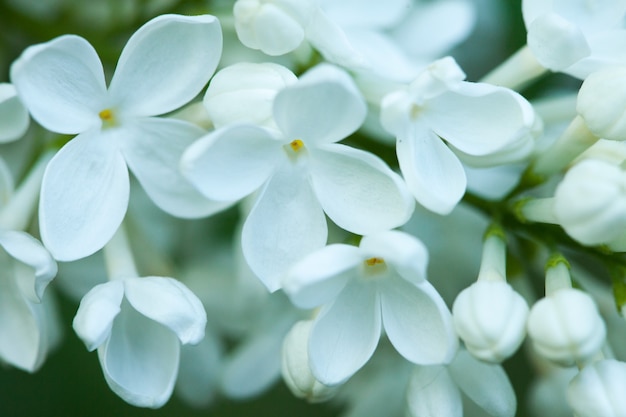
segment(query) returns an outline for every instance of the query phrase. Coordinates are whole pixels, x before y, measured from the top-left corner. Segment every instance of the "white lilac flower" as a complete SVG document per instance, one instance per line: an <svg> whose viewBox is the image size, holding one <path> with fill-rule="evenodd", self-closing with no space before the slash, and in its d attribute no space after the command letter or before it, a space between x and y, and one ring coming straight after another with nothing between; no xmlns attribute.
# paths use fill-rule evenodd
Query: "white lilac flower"
<svg viewBox="0 0 626 417"><path fill-rule="evenodd" d="M4 143L16 140L24 135L30 123L28 112L18 97L14 85L7 83L0 83L0 143Z"/></svg>
<svg viewBox="0 0 626 417"><path fill-rule="evenodd" d="M489 362L499 363L513 354L521 344L526 334L526 321L529 309L525 299L506 282L505 267L506 249L502 230L493 228L489 231L484 243L482 262L477 282L462 291L455 300L452 309L455 328L459 337L463 340L468 351L479 359Z"/></svg>
<svg viewBox="0 0 626 417"><path fill-rule="evenodd" d="M16 191L12 193L12 180L4 163L0 160L0 183L2 183L2 194L7 194L8 201L2 201L0 216L0 360L23 370L34 372L40 367L53 344L53 312L45 303L50 301L43 298L45 290L57 273L57 264L49 253L38 240L23 231L28 226L34 211L45 164L50 159L46 156L35 165L29 175Z"/></svg>
<svg viewBox="0 0 626 417"><path fill-rule="evenodd" d="M0 236L0 360L23 370L34 372L41 366L51 346L47 333L49 312L42 303L44 291L57 272L57 266L51 256L41 243L25 232L2 230Z"/></svg>
<svg viewBox="0 0 626 417"><path fill-rule="evenodd" d="M588 365L575 377L571 381L567 390L567 396L568 402L578 417L596 417L601 416L622 417L626 416L626 398L624 394L626 387L626 363L611 359L606 359Z"/></svg>
<svg viewBox="0 0 626 417"><path fill-rule="evenodd" d="M294 304L302 308L323 307L313 323L309 343L309 359L312 373L321 383L332 386L344 382L365 364L374 353L383 329L392 344L400 354L413 363L422 364L437 364L449 362L455 353L458 345L450 313L442 298L426 279L427 252L422 243L412 236L398 231L388 231L363 237L359 247L342 244L332 244L312 253L294 266L285 277L283 288Z"/></svg>
<svg viewBox="0 0 626 417"><path fill-rule="evenodd" d="M465 74L452 58L448 57L433 63L425 70L406 88L391 93L384 97L381 106L381 122L384 128L397 137L397 155L401 170L409 188L419 203L438 214L448 214L462 198L466 188L466 177L461 163L452 150L457 149L463 153L476 156L486 156L500 152L508 148L518 148L520 141L527 141L535 120L534 112L530 104L520 95L510 90L488 84L464 82Z"/></svg>
<svg viewBox="0 0 626 417"><path fill-rule="evenodd" d="M298 82L281 90L274 99L273 115L278 131L247 124L226 126L211 133L190 146L183 156L181 166L184 174L208 198L218 201L238 200L260 189L242 230L243 253L251 268L272 292L280 288L280 277L291 264L303 256L325 245L327 237L326 215L341 228L357 234L369 234L399 226L408 220L414 208L414 202L399 176L373 154L336 143L355 131L363 121L366 111L365 103L348 75L335 67L323 65L311 70L301 77Z"/></svg>
<svg viewBox="0 0 626 417"><path fill-rule="evenodd" d="M180 344L197 343L204 337L206 315L201 303L191 291L175 279L160 277L128 277L113 280L95 287L83 297L73 322L73 328L86 345L89 351L98 350L98 355L105 378L110 388L127 402L137 406L157 408L164 404L170 397L178 374Z"/></svg>
<svg viewBox="0 0 626 417"><path fill-rule="evenodd" d="M217 18L207 15L190 17L164 14L148 22L130 38L121 55L110 85L107 90L102 65L94 48L83 38L71 35L61 36L46 43L28 47L11 68L11 77L20 97L36 121L53 132L78 135L63 147L48 165L42 185L39 217L42 240L56 259L68 261L84 257L102 248L115 232L126 213L129 196L128 166L155 203L165 211L180 217L199 217L216 211L226 206L204 199L178 172L178 161L183 149L204 133L200 128L179 120L151 117L172 111L195 97L207 82L217 65L221 51L221 31Z"/></svg>
<svg viewBox="0 0 626 417"><path fill-rule="evenodd" d="M626 63L626 27L624 20L626 13L626 1L622 0L601 1L597 0L573 0L561 1L523 0L522 5L523 17L528 33L527 42L530 49L539 63L550 70L563 72L582 79L586 78L589 74L602 68Z"/></svg>
<svg viewBox="0 0 626 417"><path fill-rule="evenodd" d="M463 406L461 392L488 414L495 417L512 417L516 414L517 403L514 390L503 368L499 365L487 364L476 359L466 351L460 349L453 361L448 366L440 365L421 367L416 367L408 387L407 396L409 413L410 417L426 417L430 416L445 417L463 417Z"/></svg>
<svg viewBox="0 0 626 417"><path fill-rule="evenodd" d="M562 258L558 257L549 262L546 272L546 296L534 304L531 308L527 323L528 335L536 352L543 357L559 365L570 366L574 364L582 365L591 361L599 352L605 342L606 334L606 327L594 301L587 293L571 287L571 279L569 273L569 266Z"/></svg>

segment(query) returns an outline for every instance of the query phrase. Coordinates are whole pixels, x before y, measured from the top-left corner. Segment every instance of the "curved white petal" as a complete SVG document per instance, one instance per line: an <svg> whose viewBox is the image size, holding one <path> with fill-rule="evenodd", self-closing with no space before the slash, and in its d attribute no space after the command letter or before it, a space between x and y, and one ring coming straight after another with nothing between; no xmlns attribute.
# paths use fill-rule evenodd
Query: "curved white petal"
<svg viewBox="0 0 626 417"><path fill-rule="evenodd" d="M146 277L144 278L132 278L124 280L125 296L134 309L143 315L163 325L175 333L183 344L196 344L203 338L207 320L204 308L200 300L182 283L172 278L156 277Z"/></svg>
<svg viewBox="0 0 626 417"><path fill-rule="evenodd" d="M43 311L38 314L37 309L42 309L41 305L33 304L23 297L16 283L10 258L6 254L2 254L3 261L0 270L0 359L18 368L31 372L37 370L42 363L46 353L46 340L43 332L44 320Z"/></svg>
<svg viewBox="0 0 626 417"><path fill-rule="evenodd" d="M5 143L19 139L24 135L30 123L29 115L27 110L17 96L16 88L11 84L7 83L0 83L0 143Z"/></svg>
<svg viewBox="0 0 626 417"><path fill-rule="evenodd" d="M311 188L306 176L306 172L297 165L285 162L274 174L261 191L243 226L242 235L242 247L245 259L252 270L271 292L280 288L281 278L290 266L306 255L324 246L328 232L324 213Z"/></svg>
<svg viewBox="0 0 626 417"><path fill-rule="evenodd" d="M426 366L417 368L412 376L408 387L407 394L408 408L412 417L429 417L433 416L442 417L463 417L463 408L461 394L459 390L451 378L445 366Z"/></svg>
<svg viewBox="0 0 626 417"><path fill-rule="evenodd" d="M273 112L276 123L288 140L300 139L307 143L325 143L336 142L343 139L358 129L365 119L367 110L365 102L353 81L343 70L327 64L323 64L313 68L303 75L296 84L284 88L277 94L274 100Z"/></svg>
<svg viewBox="0 0 626 417"><path fill-rule="evenodd" d="M283 145L272 136L268 131L252 125L236 125L217 130L195 142L184 152L181 162L181 169L183 173L195 187L207 197L220 201L236 201L250 194L266 182L276 167L282 159Z"/></svg>
<svg viewBox="0 0 626 417"><path fill-rule="evenodd" d="M129 167L153 202L163 210L174 216L185 218L194 218L208 216L224 209L231 205L231 201L223 202L218 202L207 199L183 176L179 169L180 159L185 149L205 132L196 126L180 120L153 118L142 118L134 123L130 123L124 126L127 136L126 140L121 142L122 150Z"/></svg>
<svg viewBox="0 0 626 417"><path fill-rule="evenodd" d="M380 338L381 326L380 302L377 291L372 286L354 281L347 285L335 301L323 308L312 327L309 342L309 358L311 369L316 378L322 383L330 386L339 384L345 381L361 368L372 356Z"/></svg>
<svg viewBox="0 0 626 417"><path fill-rule="evenodd" d="M380 292L383 323L387 336L398 352L407 359L416 364L429 365L447 363L451 361L458 347L458 342L453 326L451 314L442 298L428 281L417 284L411 283L397 276L390 276L389 281L380 285Z"/></svg>
<svg viewBox="0 0 626 417"><path fill-rule="evenodd" d="M194 98L207 83L218 64L222 49L222 38L221 27L216 17L208 15L193 16L171 15L161 15L151 20L134 33L126 45L121 55L109 89L111 102L125 111L136 116L154 116L174 110Z"/></svg>
<svg viewBox="0 0 626 417"><path fill-rule="evenodd" d="M591 54L580 60L571 66L566 68L563 72L584 80L591 74L602 69L612 67L623 67L626 63L626 30L622 29L615 29L611 30L605 30L587 37L587 41L591 50Z"/></svg>
<svg viewBox="0 0 626 417"><path fill-rule="evenodd" d="M98 114L106 105L106 87L102 65L94 48L83 38L72 35L66 35L54 39L46 43L32 46L26 49L11 67L11 80L18 92L20 98L36 121L47 129L58 133L73 134L82 132L101 124Z"/></svg>
<svg viewBox="0 0 626 417"><path fill-rule="evenodd" d="M47 286L57 274L57 264L49 253L38 240L24 232L12 231L0 231L0 245L9 255L32 269L20 275L20 280L17 282L23 295L33 302L40 302L44 292Z"/></svg>
<svg viewBox="0 0 626 417"><path fill-rule="evenodd" d="M500 365L487 364L476 359L465 350L460 350L453 362L449 365L448 370L457 385L469 398L492 416L501 417L514 417L517 405L515 393L504 369Z"/></svg>
<svg viewBox="0 0 626 417"><path fill-rule="evenodd" d="M73 329L85 344L88 350L92 351L99 347L109 337L114 319L120 312L120 308L124 293L124 287L121 281L112 281L106 283L97 285L86 294L82 299L73 321Z"/></svg>
<svg viewBox="0 0 626 417"><path fill-rule="evenodd" d="M317 307L335 298L342 290L350 278L356 275L355 267L364 260L357 247L341 244L332 244L310 254L290 268L282 280L283 289L293 303L297 306L305 309Z"/></svg>
<svg viewBox="0 0 626 417"><path fill-rule="evenodd" d="M462 82L455 91L446 92L434 98L429 101L423 115L429 126L435 133L461 151L471 155L483 155L492 153L528 135L535 119L533 107L521 96L511 90L483 83L474 83Z"/></svg>
<svg viewBox="0 0 626 417"><path fill-rule="evenodd" d="M427 279L427 275L428 253L425 245L415 237L407 233L394 230L364 236L361 241L359 247L364 258L379 257L383 259L392 266L399 273L401 277L410 282L419 283Z"/></svg>
<svg viewBox="0 0 626 417"><path fill-rule="evenodd" d="M327 144L322 148L311 150L311 181L317 197L328 216L339 226L348 231L363 235L391 229L403 225L410 217L414 209L414 201L401 178L388 167L376 155L340 144Z"/></svg>
<svg viewBox="0 0 626 417"><path fill-rule="evenodd" d="M48 164L43 178L39 208L40 231L43 243L57 260L70 261L85 257L102 248L111 238L121 223L127 209L129 194L129 183L127 167L122 155L112 143L118 133L116 128L105 131L90 131L76 137L63 147Z"/></svg>
<svg viewBox="0 0 626 417"><path fill-rule="evenodd" d="M342 26L357 27L372 27L381 29L392 26L402 19L406 12L411 6L411 0L389 0L382 2L375 0L345 0L341 1L331 0L320 0L319 3L325 13L331 18Z"/></svg>
<svg viewBox="0 0 626 417"><path fill-rule="evenodd" d="M430 210L440 214L448 214L457 204L465 192L467 180L461 163L451 150L431 131L420 125L410 127L409 135L404 134L398 137L396 150L401 171L408 187L418 202Z"/></svg>
<svg viewBox="0 0 626 417"><path fill-rule="evenodd" d="M170 397L173 390L178 371L180 345L176 335L167 328L156 322L147 318L136 311L127 303L123 301L122 310L114 322L110 336L98 350L98 355L105 378L111 390L129 403L135 406L157 408L162 406Z"/></svg>

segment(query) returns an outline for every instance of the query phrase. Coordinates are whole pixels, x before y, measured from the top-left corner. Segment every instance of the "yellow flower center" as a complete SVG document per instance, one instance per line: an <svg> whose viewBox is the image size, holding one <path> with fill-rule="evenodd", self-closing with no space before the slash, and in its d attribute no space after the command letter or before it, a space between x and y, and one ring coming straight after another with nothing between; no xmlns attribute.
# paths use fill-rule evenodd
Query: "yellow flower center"
<svg viewBox="0 0 626 417"><path fill-rule="evenodd" d="M294 152L297 152L301 150L304 146L304 145L303 141L299 139L296 139L292 141L289 145Z"/></svg>
<svg viewBox="0 0 626 417"><path fill-rule="evenodd" d="M110 127L116 125L116 120L115 115L112 109L108 108L106 108L99 112L98 115L102 121L103 123L103 127Z"/></svg>
<svg viewBox="0 0 626 417"><path fill-rule="evenodd" d="M383 258L377 257L367 258L363 263L363 267L364 266L363 270L366 275L370 277L378 276L387 272L387 266Z"/></svg>

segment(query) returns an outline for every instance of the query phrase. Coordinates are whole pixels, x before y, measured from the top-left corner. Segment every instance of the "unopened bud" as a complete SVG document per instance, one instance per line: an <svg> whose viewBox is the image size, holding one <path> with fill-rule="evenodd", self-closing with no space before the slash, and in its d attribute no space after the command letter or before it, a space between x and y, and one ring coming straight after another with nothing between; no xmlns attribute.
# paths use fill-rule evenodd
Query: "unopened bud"
<svg viewBox="0 0 626 417"><path fill-rule="evenodd" d="M313 323L312 321L300 321L295 324L286 336L283 344L282 359L282 374L285 382L295 396L300 398L304 398L311 402L321 402L329 399L336 393L336 387L329 387L316 380L310 369L308 355L308 343L310 331Z"/></svg>

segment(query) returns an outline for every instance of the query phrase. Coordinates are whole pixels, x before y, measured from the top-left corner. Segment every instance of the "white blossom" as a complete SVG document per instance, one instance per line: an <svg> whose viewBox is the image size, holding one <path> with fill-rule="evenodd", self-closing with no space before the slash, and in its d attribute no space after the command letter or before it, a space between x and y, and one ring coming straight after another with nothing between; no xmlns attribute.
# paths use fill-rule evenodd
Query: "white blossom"
<svg viewBox="0 0 626 417"><path fill-rule="evenodd" d="M451 315L444 302L431 284L426 279L427 252L419 240L403 232L389 231L363 237L359 247L342 244L333 244L314 252L296 264L286 275L283 288L294 304L302 308L323 307L314 322L309 339L309 361L313 374L321 383L332 386L344 382L369 360L377 346L383 329L396 350L409 361L419 364L438 364L450 361L457 349L457 340L453 329Z"/></svg>
<svg viewBox="0 0 626 417"><path fill-rule="evenodd" d="M151 117L174 110L192 99L206 83L217 65L221 51L221 34L219 22L212 16L194 16L162 15L145 24L129 40L120 57L116 71L107 91L101 63L95 50L85 39L72 35L64 35L46 43L29 47L11 67L11 77L20 97L35 120L51 131L79 135L61 149L49 164L43 181L39 214L42 240L56 259L67 261L82 258L102 248L114 234L126 212L129 196L128 165L154 202L169 213L184 217L196 217L212 213L226 206L204 199L178 172L178 161L183 149L204 133L199 127L177 120Z"/></svg>
<svg viewBox="0 0 626 417"><path fill-rule="evenodd" d="M462 197L466 188L466 177L461 163L451 148L472 155L483 156L498 152L511 146L516 147L519 141L526 141L535 120L534 113L529 103L513 91L487 84L464 82L465 74L452 58L448 57L433 63L408 86L385 96L381 105L381 120L383 127L397 138L397 155L401 170L409 188L419 203L436 213L447 214L453 209Z"/></svg>
<svg viewBox="0 0 626 417"><path fill-rule="evenodd" d="M110 388L126 401L137 406L156 408L162 406L171 396L178 371L180 351L180 344L197 343L203 338L206 324L206 314L201 303L191 291L174 279L161 277L127 277L99 284L83 297L73 322L73 328L90 351L98 349L98 357L106 380Z"/></svg>
<svg viewBox="0 0 626 417"><path fill-rule="evenodd" d="M246 261L271 292L280 288L280 277L293 262L324 245L327 239L326 215L339 226L353 233L368 234L399 226L407 221L413 210L414 204L400 177L375 156L367 152L336 143L355 131L362 122L366 111L365 104L348 75L335 67L323 65L310 70L297 83L282 89L274 98L273 117L280 131L271 130L248 124L239 124L218 129L190 146L182 157L182 170L192 183L208 198L219 201L238 200L260 189L243 226L242 245Z"/></svg>
<svg viewBox="0 0 626 417"><path fill-rule="evenodd" d="M588 365L571 381L567 390L568 402L578 417L621 417L626 416L626 400L624 393L626 386L626 363L611 359L606 359Z"/></svg>

